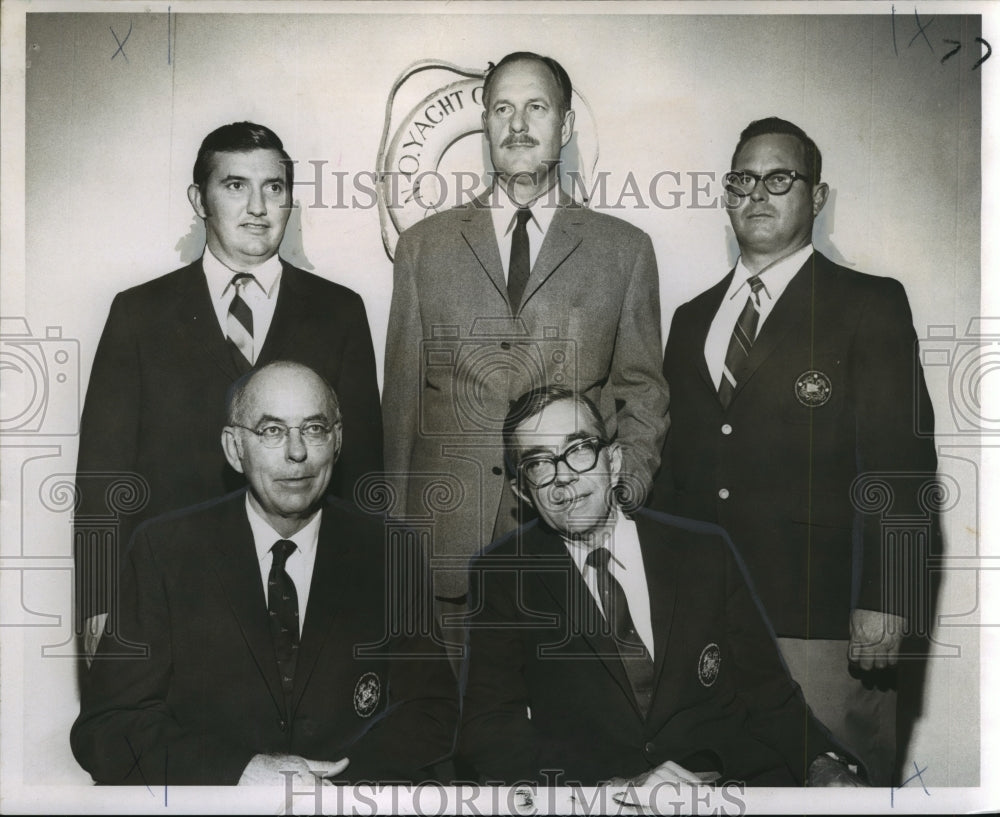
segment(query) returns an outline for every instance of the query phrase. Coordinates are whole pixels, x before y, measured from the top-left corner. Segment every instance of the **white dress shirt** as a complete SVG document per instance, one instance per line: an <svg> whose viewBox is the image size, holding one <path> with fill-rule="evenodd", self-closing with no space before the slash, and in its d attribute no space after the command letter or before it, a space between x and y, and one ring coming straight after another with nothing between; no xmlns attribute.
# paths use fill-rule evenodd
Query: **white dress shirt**
<svg viewBox="0 0 1000 817"><path fill-rule="evenodd" d="M649 653L651 660L655 658L650 606L650 599L637 528L634 521L626 518L620 510L616 510L616 522L611 534L605 542L597 542L595 546L606 546L613 557L608 562L609 571L622 587L636 631ZM599 609L604 614L603 606L598 589L596 568L587 564L587 557L593 548L577 540L564 539L568 553L580 572Z"/></svg>
<svg viewBox="0 0 1000 817"><path fill-rule="evenodd" d="M316 555L322 510L317 511L304 528L288 538L277 533L253 506L248 491L246 499L247 514L254 540L254 545L258 559L262 583L266 600L268 593L268 579L273 561L272 547L280 540L286 539L295 543L297 547L286 560L285 569L295 586L298 601L300 637L304 624Z"/></svg>
<svg viewBox="0 0 1000 817"><path fill-rule="evenodd" d="M748 280L754 275L744 266L742 256L737 262L733 279L712 322L706 340L704 351L705 359L714 384L718 386L721 382L726 355L733 330L751 292ZM757 326L758 335L777 301L791 280L813 252L813 247L811 243L767 267L758 274L765 287L760 291L760 313Z"/></svg>
<svg viewBox="0 0 1000 817"><path fill-rule="evenodd" d="M274 255L261 265L245 270L254 276L254 281L243 287L243 299L251 309L254 323L252 363L256 361L265 339L273 317L279 289L282 269L279 257ZM232 279L237 272L229 268L213 255L207 245L203 257L203 265L213 305L223 336L227 336L228 310L235 294Z"/></svg>
<svg viewBox="0 0 1000 817"><path fill-rule="evenodd" d="M490 212L502 262L505 281L508 277L513 232L516 225L516 215L520 207L510 199L502 185L496 184L490 199ZM546 193L530 204L531 216L526 225L529 242L529 250L530 270L533 268L546 234L557 209L558 196Z"/></svg>

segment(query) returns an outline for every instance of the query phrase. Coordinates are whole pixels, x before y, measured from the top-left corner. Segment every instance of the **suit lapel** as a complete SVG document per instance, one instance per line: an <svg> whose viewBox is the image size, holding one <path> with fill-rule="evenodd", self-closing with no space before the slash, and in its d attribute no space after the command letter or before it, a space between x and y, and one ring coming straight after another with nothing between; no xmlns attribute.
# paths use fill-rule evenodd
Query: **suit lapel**
<svg viewBox="0 0 1000 817"><path fill-rule="evenodd" d="M737 399L740 392L756 371L775 350L782 339L795 327L811 316L812 310L815 262L819 256L814 252L791 280L777 301L754 342L749 355L744 365L740 370L738 381L734 392L733 401Z"/></svg>
<svg viewBox="0 0 1000 817"><path fill-rule="evenodd" d="M718 393L718 383L713 382L705 357L705 346L710 328L732 281L735 271L735 266L725 278L709 290L692 305L694 313L692 317L693 327L696 333L693 340L692 351L699 374L713 393Z"/></svg>
<svg viewBox="0 0 1000 817"><path fill-rule="evenodd" d="M583 207L571 206L564 200L555 213L531 271L521 303L521 310L524 305L541 286L562 264L579 245L583 239Z"/></svg>
<svg viewBox="0 0 1000 817"><path fill-rule="evenodd" d="M324 508L321 522L307 608L295 673L291 711L293 715L297 708L328 637L333 628L332 623L348 593L349 570L338 569L337 534L344 532L336 517L336 512L329 504Z"/></svg>
<svg viewBox="0 0 1000 817"><path fill-rule="evenodd" d="M211 567L217 575L231 609L240 627L247 645L280 713L285 713L284 695L281 688L273 642L269 627L266 599L252 533L245 511L245 491L240 491L221 506L224 510L215 528L206 532L206 537L213 545Z"/></svg>
<svg viewBox="0 0 1000 817"><path fill-rule="evenodd" d="M236 380L240 375L225 337L220 328L200 259L183 270L177 289L177 336L182 343L192 343L201 347L230 380Z"/></svg>
<svg viewBox="0 0 1000 817"><path fill-rule="evenodd" d="M503 268L489 207L491 190L467 205L463 214L460 230L463 238L470 248L487 276L510 308Z"/></svg>
<svg viewBox="0 0 1000 817"><path fill-rule="evenodd" d="M281 358L284 350L290 347L294 348L294 339L303 319L310 312L310 305L302 289L301 272L281 259L282 273L273 317L256 362L257 367Z"/></svg>
<svg viewBox="0 0 1000 817"><path fill-rule="evenodd" d="M670 550L664 539L664 528L638 513L635 517L649 596L654 645L654 692L649 712L653 711L668 649L668 644L673 622L677 591L675 566L670 563Z"/></svg>
<svg viewBox="0 0 1000 817"><path fill-rule="evenodd" d="M567 551L560 537L539 524L525 534L525 551L530 555L541 558L555 566L539 571L540 579L567 623L567 643L571 643L573 636L578 635L586 642L591 652L596 655L640 716L642 718L614 641L603 624L603 617L579 571ZM557 660L559 655L570 656L564 645L558 647L558 653L552 657Z"/></svg>

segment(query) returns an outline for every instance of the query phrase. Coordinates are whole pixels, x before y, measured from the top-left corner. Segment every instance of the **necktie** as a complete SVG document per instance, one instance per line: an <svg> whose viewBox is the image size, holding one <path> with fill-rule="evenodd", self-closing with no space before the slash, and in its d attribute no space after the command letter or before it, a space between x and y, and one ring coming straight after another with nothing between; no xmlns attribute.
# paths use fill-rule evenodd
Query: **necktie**
<svg viewBox="0 0 1000 817"><path fill-rule="evenodd" d="M253 315L249 306L242 296L249 284L255 280L253 275L248 273L238 273L233 276L231 283L235 291L228 310L227 321L227 336L233 348L233 356L241 372L245 373L251 369L254 361L253 346Z"/></svg>
<svg viewBox="0 0 1000 817"><path fill-rule="evenodd" d="M297 593L294 584L285 569L286 560L296 549L295 543L287 540L279 540L271 549L273 555L272 564L268 579L268 608L270 625L283 691L289 695L292 691L299 640L299 617Z"/></svg>
<svg viewBox="0 0 1000 817"><path fill-rule="evenodd" d="M606 619L612 628L617 648L636 701L643 715L647 715L653 692L653 663L636 631L628 606L624 591L618 581L611 575L608 566L611 555L606 547L597 547L587 555L587 564L595 569L598 588Z"/></svg>
<svg viewBox="0 0 1000 817"><path fill-rule="evenodd" d="M760 299L759 294L764 285L760 278L755 275L747 280L751 287L751 292L743 309L734 327L726 353L723 372L718 391L719 399L724 409L728 407L733 399L739 371L748 357L755 338L760 312Z"/></svg>
<svg viewBox="0 0 1000 817"><path fill-rule="evenodd" d="M530 272L529 240L526 226L531 217L530 208L518 208L516 216L517 222L513 232L507 286L512 315L516 315L519 310L521 299L526 287Z"/></svg>

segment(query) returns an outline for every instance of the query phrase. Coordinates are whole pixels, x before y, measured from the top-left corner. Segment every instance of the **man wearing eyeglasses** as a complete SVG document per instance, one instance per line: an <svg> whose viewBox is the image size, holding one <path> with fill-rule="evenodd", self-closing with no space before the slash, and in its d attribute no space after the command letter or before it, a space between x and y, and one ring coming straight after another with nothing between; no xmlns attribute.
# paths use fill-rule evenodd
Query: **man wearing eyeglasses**
<svg viewBox="0 0 1000 817"><path fill-rule="evenodd" d="M513 783L523 780L559 785L630 781L638 785L736 780L766 785L858 785L844 761L825 754L838 748L812 716L782 665L774 642L724 534L719 527L642 510L629 519L619 507L615 488L622 465L622 448L609 438L600 414L590 399L555 385L529 391L513 404L503 429L512 489L538 511L539 518L491 546L470 568L471 609L460 750L485 780Z"/></svg>
<svg viewBox="0 0 1000 817"><path fill-rule="evenodd" d="M926 519L934 512L920 504L920 495L936 478L934 441L914 436L914 416L932 416L905 291L897 280L860 273L835 264L812 247L813 222L828 198L819 148L799 127L785 120L770 118L753 122L742 132L725 179L728 213L741 253L735 268L722 281L675 311L662 370L672 386L674 426L663 448L663 466L656 482L654 507L719 524L734 538L777 635L786 662L817 716L867 765L873 784L890 785L895 765L895 693L891 687L903 633L926 627L930 595L919 554L932 542L883 544L882 515ZM865 496L865 484L888 493L885 507Z"/></svg>
<svg viewBox="0 0 1000 817"><path fill-rule="evenodd" d="M98 783L124 785L288 785L288 775L297 793L311 793L332 780L421 780L423 768L451 752L457 716L457 691L452 671L441 649L412 623L430 619L429 579L411 561L392 561L383 524L342 500L325 495L342 443L341 414L336 394L326 381L302 363L273 362L237 381L231 393L222 444L227 461L250 483L246 490L151 521L137 531L122 574L120 638L138 647L135 655L123 659L109 638L102 640L82 690L81 712L70 735L74 755Z"/></svg>

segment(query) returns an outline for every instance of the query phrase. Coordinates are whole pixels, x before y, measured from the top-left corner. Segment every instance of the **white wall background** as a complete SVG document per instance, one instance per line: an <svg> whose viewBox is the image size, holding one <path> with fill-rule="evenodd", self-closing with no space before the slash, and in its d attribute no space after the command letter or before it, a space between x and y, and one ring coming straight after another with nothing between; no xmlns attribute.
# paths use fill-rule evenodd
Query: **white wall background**
<svg viewBox="0 0 1000 817"><path fill-rule="evenodd" d="M681 15L564 12L557 7L507 6L502 13L421 13L366 6L363 13L201 14L174 3L168 61L168 16L130 5L101 14L28 14L25 44L25 253L23 270L6 268L4 315L26 315L36 336L52 325L79 342L81 396L113 294L179 266L194 222L185 193L198 144L206 133L223 123L249 118L275 129L307 179L310 158L350 173L374 169L388 91L397 75L416 59L437 58L475 69L513 50L535 50L559 58L593 110L612 203L630 171L644 187L662 169L682 173L680 206L669 211L627 199L619 214L651 233L659 262L664 332L674 308L724 276L732 256L727 217L720 208L694 209L689 173L726 170L739 131L751 119L777 114L801 124L819 143L833 196L817 227L817 246L848 265L904 281L920 336L930 324L956 325L959 338L980 308L980 79L994 64L975 70L979 17L938 16L928 30L935 53L922 43L911 15L896 14L896 53L888 4L879 15ZM5 677L6 724L20 723L23 753L3 761L28 784L87 784L68 749L68 731L77 707L73 661L40 654L69 637L69 514L51 510L40 498L56 473L72 474L76 455L74 436L29 441L49 448L5 451L8 494L5 555L35 556L54 569L6 576L8 594L21 592L25 608L61 616L57 626L6 629L4 638L23 664L22 675ZM932 664L923 717L909 751L929 785L976 786L979 780L979 661L977 573L950 571L946 577L941 610L954 616L938 635L949 647ZM359 291L366 302L378 359L383 352L391 287L391 265L383 249L377 209L301 209L290 223L302 225L301 248L316 272ZM942 472L955 476L963 493L945 523L950 555L972 557L980 552L976 439L942 435ZM939 428L952 432L949 385L943 371L928 372ZM961 41L963 50L942 64L943 37ZM70 415L79 408L67 392L57 409ZM124 57L113 53L131 25ZM311 203L311 187L296 195ZM27 615L23 623L53 623Z"/></svg>

